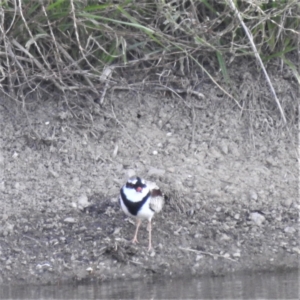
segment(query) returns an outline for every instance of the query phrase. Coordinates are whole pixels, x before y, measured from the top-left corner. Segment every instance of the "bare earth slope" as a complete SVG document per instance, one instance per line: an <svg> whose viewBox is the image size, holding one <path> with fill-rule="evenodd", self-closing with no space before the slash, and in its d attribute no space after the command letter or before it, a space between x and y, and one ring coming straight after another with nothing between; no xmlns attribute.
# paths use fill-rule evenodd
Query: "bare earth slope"
<svg viewBox="0 0 300 300"><path fill-rule="evenodd" d="M141 95L132 91L115 94L108 98L102 107L95 103L87 104L85 108L75 107L72 114L61 102L53 100L43 103L34 100L27 104L26 115L22 107L2 98L0 108L0 196L0 283L17 282L43 283L76 280L108 280L116 278L137 278L155 276L168 276L216 274L247 270L251 271L296 268L300 251L298 235L299 204L298 199L298 163L293 132L279 127L270 119L256 118L253 122L239 111L223 104L223 99L217 97L217 91L210 86L205 93L205 100L188 97L184 101L160 95ZM155 181L166 195L166 206L153 220L153 241L154 251L148 253L146 224L142 224L139 237L140 244L133 246L130 242L134 232L134 223L122 213L117 202L119 190L127 177L134 174Z"/></svg>

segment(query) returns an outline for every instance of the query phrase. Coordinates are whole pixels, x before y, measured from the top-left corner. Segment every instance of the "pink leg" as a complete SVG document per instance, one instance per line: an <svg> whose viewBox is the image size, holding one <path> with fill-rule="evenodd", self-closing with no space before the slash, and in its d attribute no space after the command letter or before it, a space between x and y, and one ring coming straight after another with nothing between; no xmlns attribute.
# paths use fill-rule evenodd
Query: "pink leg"
<svg viewBox="0 0 300 300"><path fill-rule="evenodd" d="M139 227L141 223L141 221L142 220L138 219L136 221L136 228L134 237L132 241L132 243L138 243L137 236Z"/></svg>

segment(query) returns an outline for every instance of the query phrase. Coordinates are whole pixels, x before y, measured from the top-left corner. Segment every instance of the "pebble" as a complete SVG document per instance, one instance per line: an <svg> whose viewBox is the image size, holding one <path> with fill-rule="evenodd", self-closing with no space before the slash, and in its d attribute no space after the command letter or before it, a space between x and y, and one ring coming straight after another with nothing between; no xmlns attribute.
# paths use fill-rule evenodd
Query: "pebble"
<svg viewBox="0 0 300 300"><path fill-rule="evenodd" d="M227 241L231 240L230 236L229 236L225 234L223 234L220 239L220 240Z"/></svg>
<svg viewBox="0 0 300 300"><path fill-rule="evenodd" d="M297 253L300 254L300 248L298 247L293 247L292 250Z"/></svg>
<svg viewBox="0 0 300 300"><path fill-rule="evenodd" d="M211 197L221 197L221 191L219 189L215 189L211 191L210 194Z"/></svg>
<svg viewBox="0 0 300 300"><path fill-rule="evenodd" d="M158 153L159 152L155 150L151 153L154 155L157 155Z"/></svg>
<svg viewBox="0 0 300 300"><path fill-rule="evenodd" d="M266 160L266 162L270 165L274 167L276 167L278 164L274 159L273 157L268 157Z"/></svg>
<svg viewBox="0 0 300 300"><path fill-rule="evenodd" d="M234 215L234 219L238 220L240 217L240 213L239 215L238 213Z"/></svg>
<svg viewBox="0 0 300 300"><path fill-rule="evenodd" d="M264 215L261 214L257 212L253 212L251 213L250 214L250 218L256 225L261 226L262 224L265 220L265 219Z"/></svg>
<svg viewBox="0 0 300 300"><path fill-rule="evenodd" d="M223 154L227 155L228 153L228 145L224 142L222 142L220 146L220 149Z"/></svg>
<svg viewBox="0 0 300 300"><path fill-rule="evenodd" d="M51 264L47 262L44 263L40 264L38 264L36 265L36 269L41 270L46 270L52 268Z"/></svg>
<svg viewBox="0 0 300 300"><path fill-rule="evenodd" d="M116 157L118 152L118 145L116 144L112 154L112 157Z"/></svg>
<svg viewBox="0 0 300 300"><path fill-rule="evenodd" d="M154 257L156 254L154 250L153 249L150 253L150 257Z"/></svg>
<svg viewBox="0 0 300 300"><path fill-rule="evenodd" d="M197 255L195 260L198 261L203 258L203 255Z"/></svg>
<svg viewBox="0 0 300 300"><path fill-rule="evenodd" d="M3 181L1 182L0 183L0 189L3 193L5 190L5 182Z"/></svg>
<svg viewBox="0 0 300 300"><path fill-rule="evenodd" d="M287 198L289 199L285 199L281 201L281 205L288 208L292 205L293 201L293 199L291 198Z"/></svg>
<svg viewBox="0 0 300 300"><path fill-rule="evenodd" d="M255 200L255 202L258 198L258 196L256 192L257 191L251 190L250 189L249 196L251 200Z"/></svg>
<svg viewBox="0 0 300 300"><path fill-rule="evenodd" d="M73 224L77 222L75 218L71 217L68 217L64 219L65 224L66 223Z"/></svg>
<svg viewBox="0 0 300 300"><path fill-rule="evenodd" d="M12 156L15 160L19 155L15 150Z"/></svg>
<svg viewBox="0 0 300 300"><path fill-rule="evenodd" d="M284 228L284 232L287 233L292 233L290 234L295 233L296 229L293 227L288 226Z"/></svg>
<svg viewBox="0 0 300 300"><path fill-rule="evenodd" d="M241 255L240 251L238 251L232 254L234 255L231 256L236 257L240 257Z"/></svg>
<svg viewBox="0 0 300 300"><path fill-rule="evenodd" d="M89 203L87 195L84 194L80 196L78 200L78 209L83 210L90 205L90 201Z"/></svg>
<svg viewBox="0 0 300 300"><path fill-rule="evenodd" d="M51 169L50 168L49 172L54 178L58 178L59 176L59 174L55 171Z"/></svg>

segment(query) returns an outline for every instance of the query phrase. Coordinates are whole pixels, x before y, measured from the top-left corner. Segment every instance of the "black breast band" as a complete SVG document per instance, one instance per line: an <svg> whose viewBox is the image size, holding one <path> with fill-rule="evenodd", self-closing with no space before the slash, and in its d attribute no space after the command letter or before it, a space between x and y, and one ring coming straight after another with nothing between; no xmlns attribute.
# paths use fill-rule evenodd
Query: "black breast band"
<svg viewBox="0 0 300 300"><path fill-rule="evenodd" d="M137 202L133 202L127 199L127 198L124 192L123 191L123 187L120 191L121 196L124 203L130 213L131 214L135 216L139 213L138 212L151 195L150 192L143 198L142 199L141 201Z"/></svg>

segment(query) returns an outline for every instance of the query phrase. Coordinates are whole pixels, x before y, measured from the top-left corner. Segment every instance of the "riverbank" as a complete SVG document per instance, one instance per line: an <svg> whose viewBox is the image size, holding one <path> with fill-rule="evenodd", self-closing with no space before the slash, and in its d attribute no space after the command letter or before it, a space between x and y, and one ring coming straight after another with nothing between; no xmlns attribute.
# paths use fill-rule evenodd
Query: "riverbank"
<svg viewBox="0 0 300 300"><path fill-rule="evenodd" d="M215 89L203 85L204 99L192 98L178 99L146 94L142 96L132 92L111 95L101 108L97 103L87 103L84 107L76 106L71 113L62 101L48 100L42 103L36 99L26 104L26 114L22 107L2 98L0 109L1 142L0 163L2 171L0 183L2 209L0 213L0 284L31 283L40 284L76 281L105 281L123 278L127 280L148 277L200 276L206 274L220 275L240 271L258 271L297 268L300 249L299 242L298 158L296 151L296 126L282 127L279 121L267 119L263 114L253 120L226 104ZM153 251L148 253L146 223L141 226L138 246L129 242L134 232L134 223L122 213L117 200L119 191L129 175L134 174L155 181L166 195L165 208L153 219Z"/></svg>

